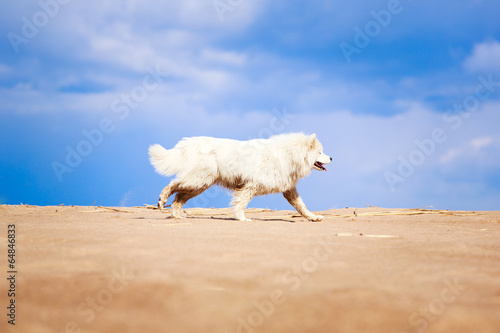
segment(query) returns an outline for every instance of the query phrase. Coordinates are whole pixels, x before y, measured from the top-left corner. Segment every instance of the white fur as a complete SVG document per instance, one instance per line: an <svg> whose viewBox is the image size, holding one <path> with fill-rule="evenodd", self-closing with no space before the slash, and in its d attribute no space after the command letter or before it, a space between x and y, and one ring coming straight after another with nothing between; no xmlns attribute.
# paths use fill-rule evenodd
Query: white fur
<svg viewBox="0 0 500 333"><path fill-rule="evenodd" d="M305 217L314 221L321 220L322 216L315 215L307 210L296 190L298 180L310 174L313 168L321 170L314 165L316 161L327 165L332 159L323 153L323 147L314 134L308 136L301 133L278 134L268 139L258 139L243 141L205 137L184 138L173 148L168 150L157 144L150 146L149 150L150 160L156 171L160 174L167 176L176 175L175 179L162 190L158 204L161 210L171 194L177 193L172 206L172 215L176 218L180 218L182 205L191 198L201 193L212 185L217 184L234 191L233 205L238 220L247 220L244 215L244 210L253 196L282 192L289 202Z"/></svg>

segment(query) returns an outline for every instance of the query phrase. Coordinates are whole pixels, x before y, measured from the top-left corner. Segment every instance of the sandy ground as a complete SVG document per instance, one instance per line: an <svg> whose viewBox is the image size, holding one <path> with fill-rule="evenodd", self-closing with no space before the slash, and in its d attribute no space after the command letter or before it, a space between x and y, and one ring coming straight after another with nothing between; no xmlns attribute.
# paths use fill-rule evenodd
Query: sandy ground
<svg viewBox="0 0 500 333"><path fill-rule="evenodd" d="M331 210L323 212L325 221L313 223L295 215L294 211L248 210L247 215L253 222L233 221L231 209L187 209L188 217L181 220L170 219L168 213L146 208L106 207L4 206L0 208L0 247L2 278L0 282L1 332L257 332L500 332L500 212L453 212L372 208ZM15 274L8 273L8 224L15 225ZM15 300L15 326L8 324L9 304L11 299ZM7 296L13 286L16 297Z"/></svg>

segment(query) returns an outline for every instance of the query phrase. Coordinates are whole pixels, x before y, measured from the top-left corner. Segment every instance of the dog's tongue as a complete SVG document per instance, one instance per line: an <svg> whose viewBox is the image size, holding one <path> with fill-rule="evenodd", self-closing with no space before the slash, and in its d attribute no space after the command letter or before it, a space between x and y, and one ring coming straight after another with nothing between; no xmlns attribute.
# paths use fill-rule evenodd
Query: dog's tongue
<svg viewBox="0 0 500 333"><path fill-rule="evenodd" d="M319 167L324 169L324 171L327 171L326 167L320 162L315 162L315 164Z"/></svg>

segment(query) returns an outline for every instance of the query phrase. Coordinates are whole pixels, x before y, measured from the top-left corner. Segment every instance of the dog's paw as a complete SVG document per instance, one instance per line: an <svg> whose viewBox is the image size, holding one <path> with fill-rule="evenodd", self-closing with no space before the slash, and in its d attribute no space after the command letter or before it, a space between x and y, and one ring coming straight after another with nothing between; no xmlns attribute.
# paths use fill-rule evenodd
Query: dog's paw
<svg viewBox="0 0 500 333"><path fill-rule="evenodd" d="M244 216L236 216L235 219L242 222L251 222L252 220L253 219L247 218Z"/></svg>
<svg viewBox="0 0 500 333"><path fill-rule="evenodd" d="M309 219L309 220L313 222L317 222L322 220L325 217L321 215L313 215L307 218Z"/></svg>
<svg viewBox="0 0 500 333"><path fill-rule="evenodd" d="M162 202L161 198L158 202L157 206L159 210L164 210L164 208L165 202Z"/></svg>
<svg viewBox="0 0 500 333"><path fill-rule="evenodd" d="M242 212L237 212L235 215L235 219L243 222L249 222L253 220L250 219L245 217L244 213Z"/></svg>

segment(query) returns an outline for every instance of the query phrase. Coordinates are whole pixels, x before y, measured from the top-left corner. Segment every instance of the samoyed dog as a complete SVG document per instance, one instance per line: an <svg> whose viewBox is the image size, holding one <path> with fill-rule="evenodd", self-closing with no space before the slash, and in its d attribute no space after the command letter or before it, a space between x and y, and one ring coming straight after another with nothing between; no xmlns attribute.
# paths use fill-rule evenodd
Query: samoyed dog
<svg viewBox="0 0 500 333"><path fill-rule="evenodd" d="M165 176L177 175L161 192L158 203L158 208L163 209L167 200L172 194L177 193L172 204L172 217L181 219L181 208L189 200L216 184L233 191L232 207L234 207L236 219L243 221L251 221L245 217L244 211L251 199L255 196L281 192L291 205L303 216L312 221L321 221L323 216L313 214L305 206L296 189L299 179L309 175L313 170L326 171L324 165L330 163L332 158L323 153L323 148L315 134L291 133L272 136L268 139L256 139L245 141L207 137L198 137L184 138L171 149L167 150L158 144L149 146L150 161L158 173Z"/></svg>

